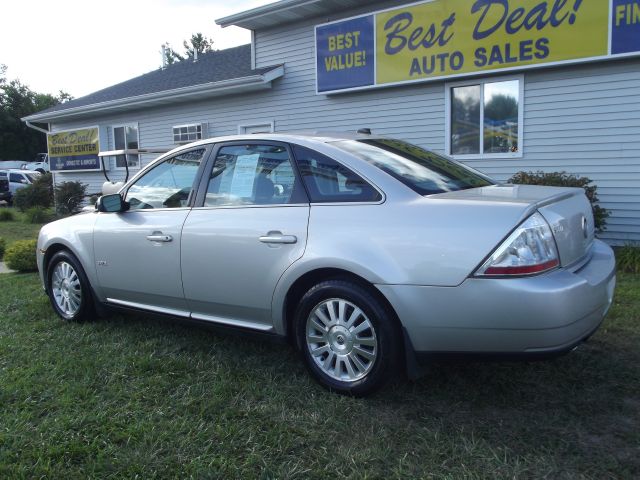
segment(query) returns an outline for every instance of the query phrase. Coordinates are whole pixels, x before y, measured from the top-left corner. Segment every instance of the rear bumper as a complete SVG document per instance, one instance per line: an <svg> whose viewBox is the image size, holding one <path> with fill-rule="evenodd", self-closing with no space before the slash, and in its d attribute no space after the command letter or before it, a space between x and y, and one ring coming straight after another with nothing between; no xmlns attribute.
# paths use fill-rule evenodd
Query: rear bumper
<svg viewBox="0 0 640 480"><path fill-rule="evenodd" d="M570 350L594 333L600 325L612 302L616 279L614 254L610 247L600 241L595 241L590 261L576 270L562 269L535 277L510 279L490 279L470 278L457 287L444 287L381 285L377 286L391 303L398 315L415 352L420 356L443 354L474 354L534 357L560 354Z"/></svg>

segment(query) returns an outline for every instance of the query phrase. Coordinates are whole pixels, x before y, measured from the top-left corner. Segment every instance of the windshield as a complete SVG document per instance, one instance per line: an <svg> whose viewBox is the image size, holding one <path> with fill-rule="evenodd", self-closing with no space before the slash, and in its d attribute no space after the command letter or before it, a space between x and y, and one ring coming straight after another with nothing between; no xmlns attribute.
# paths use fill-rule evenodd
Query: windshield
<svg viewBox="0 0 640 480"><path fill-rule="evenodd" d="M350 140L335 142L334 145L376 166L406 185L421 195L430 195L479 187L484 187L495 184L491 179L476 171L464 165L406 142L398 140L386 139L373 139L371 140Z"/></svg>

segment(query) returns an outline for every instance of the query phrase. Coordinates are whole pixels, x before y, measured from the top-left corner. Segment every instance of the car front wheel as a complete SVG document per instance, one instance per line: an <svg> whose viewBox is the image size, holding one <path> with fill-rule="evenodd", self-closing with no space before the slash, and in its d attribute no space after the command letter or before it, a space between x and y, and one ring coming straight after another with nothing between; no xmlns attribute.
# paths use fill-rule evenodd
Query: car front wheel
<svg viewBox="0 0 640 480"><path fill-rule="evenodd" d="M54 309L59 316L68 321L80 321L88 319L93 312L93 306L89 282L79 262L74 255L66 251L60 251L55 254L49 262L47 270L47 292Z"/></svg>
<svg viewBox="0 0 640 480"><path fill-rule="evenodd" d="M391 378L398 375L400 346L400 340L395 323L390 313L368 289L358 284L341 280L330 280L315 285L302 297L296 312L296 339L307 368L319 382L328 389L342 393L360 396L369 394L380 388Z"/></svg>

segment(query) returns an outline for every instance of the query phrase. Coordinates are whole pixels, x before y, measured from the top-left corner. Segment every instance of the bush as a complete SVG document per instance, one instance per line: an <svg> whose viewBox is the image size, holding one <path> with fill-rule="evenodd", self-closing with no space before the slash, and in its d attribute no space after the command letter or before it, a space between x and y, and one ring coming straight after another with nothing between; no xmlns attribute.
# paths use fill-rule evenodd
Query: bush
<svg viewBox="0 0 640 480"><path fill-rule="evenodd" d="M597 185L592 185L592 180L586 177L581 177L565 172L556 172L546 173L541 171L535 172L521 172L517 173L507 181L510 183L519 184L583 188L592 206L596 231L599 233L606 230L606 219L611 214L606 210L598 205L599 200L597 196Z"/></svg>
<svg viewBox="0 0 640 480"><path fill-rule="evenodd" d="M32 207L27 209L25 213L25 222L32 224L40 224L45 223L49 221L51 216L48 210L42 207Z"/></svg>
<svg viewBox="0 0 640 480"><path fill-rule="evenodd" d="M67 215L79 212L80 211L85 197L88 185L75 181L71 182L63 182L55 187L55 194L56 210L59 215Z"/></svg>
<svg viewBox="0 0 640 480"><path fill-rule="evenodd" d="M3 209L1 210L0 211L0 222L12 221L15 220L15 216L11 210Z"/></svg>
<svg viewBox="0 0 640 480"><path fill-rule="evenodd" d="M17 208L23 212L33 207L40 207L47 208L51 206L53 197L52 175L48 173L39 176L33 183L16 191L14 198L14 203Z"/></svg>
<svg viewBox="0 0 640 480"><path fill-rule="evenodd" d="M623 272L633 273L637 274L640 273L640 244L633 245L633 243L617 249L616 254L618 269Z"/></svg>
<svg viewBox="0 0 640 480"><path fill-rule="evenodd" d="M37 271L36 251L37 245L37 240L24 240L22 241L18 241L9 246L6 251L4 256L4 260L10 269L22 272Z"/></svg>
<svg viewBox="0 0 640 480"><path fill-rule="evenodd" d="M6 247L6 241L4 238L0 237L0 260L2 260L3 259Z"/></svg>

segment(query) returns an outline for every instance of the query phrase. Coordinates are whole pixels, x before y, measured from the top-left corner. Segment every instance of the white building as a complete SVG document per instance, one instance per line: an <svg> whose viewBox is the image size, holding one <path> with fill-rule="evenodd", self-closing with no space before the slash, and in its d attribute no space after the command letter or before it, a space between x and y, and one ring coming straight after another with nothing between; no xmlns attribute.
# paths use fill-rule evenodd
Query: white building
<svg viewBox="0 0 640 480"><path fill-rule="evenodd" d="M50 133L72 131L97 137L100 152L127 150L125 154L104 157L106 173L111 180L124 180L126 162L132 174L156 157L154 152L196 139L245 132L320 130L354 130L365 127L455 157L502 182L518 171L565 171L594 179L603 206L612 212L603 238L617 245L640 240L640 7L637 0L600 0L592 2L432 0L426 2L343 0L286 0L218 20L221 26L235 25L252 30L252 45L201 55L197 62L184 61L25 118L30 123L46 124ZM56 182L79 180L88 184L91 193L99 191L104 179L95 151L66 158L62 148L52 160Z"/></svg>

